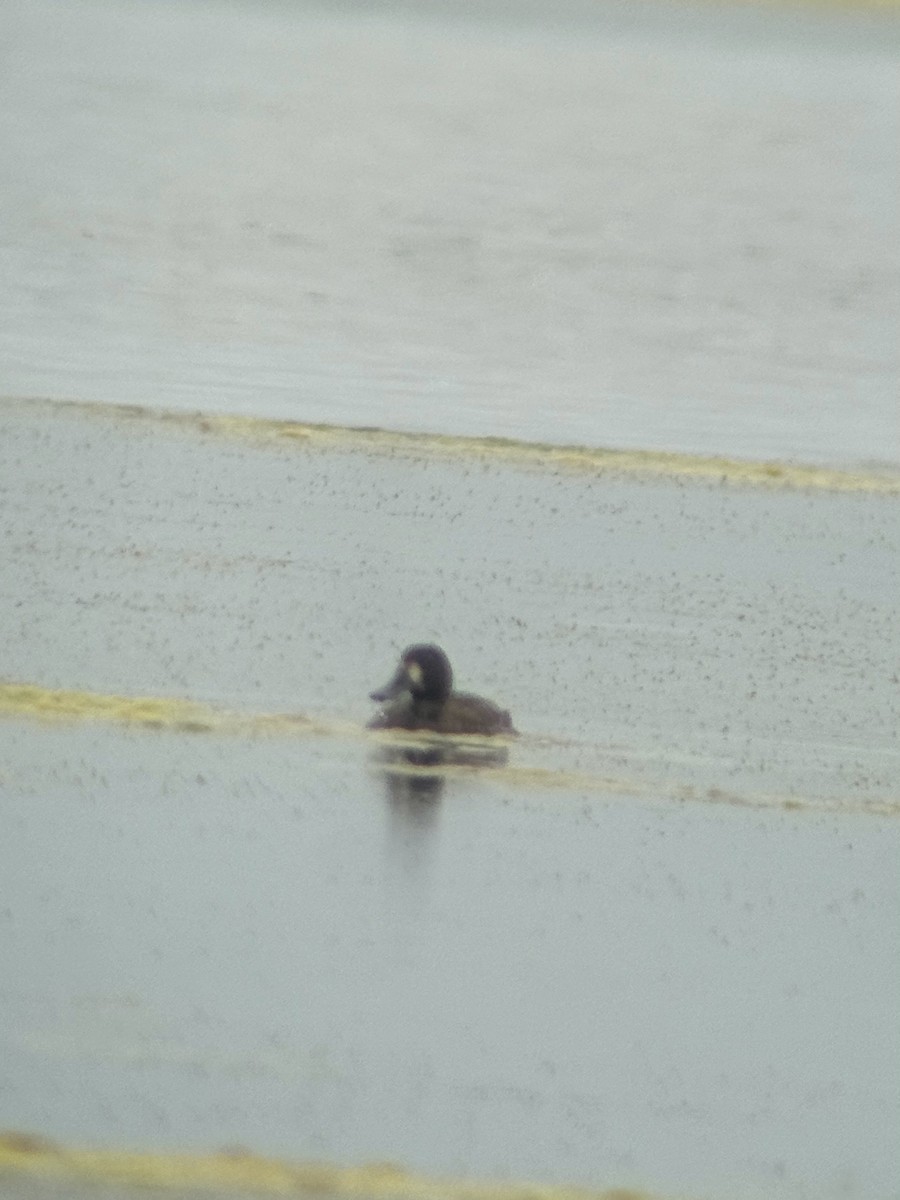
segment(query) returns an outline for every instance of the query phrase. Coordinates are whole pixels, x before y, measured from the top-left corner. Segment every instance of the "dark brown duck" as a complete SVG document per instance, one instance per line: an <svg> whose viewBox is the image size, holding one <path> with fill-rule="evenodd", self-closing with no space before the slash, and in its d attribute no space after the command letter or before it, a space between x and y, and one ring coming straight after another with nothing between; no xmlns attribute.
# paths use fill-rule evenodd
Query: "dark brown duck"
<svg viewBox="0 0 900 1200"><path fill-rule="evenodd" d="M395 674L388 684L370 694L371 698L384 706L369 723L369 728L399 728L413 730L428 730L444 734L515 735L509 713L488 700L475 695L453 691L453 672L446 654L437 645L413 645L404 650Z"/></svg>

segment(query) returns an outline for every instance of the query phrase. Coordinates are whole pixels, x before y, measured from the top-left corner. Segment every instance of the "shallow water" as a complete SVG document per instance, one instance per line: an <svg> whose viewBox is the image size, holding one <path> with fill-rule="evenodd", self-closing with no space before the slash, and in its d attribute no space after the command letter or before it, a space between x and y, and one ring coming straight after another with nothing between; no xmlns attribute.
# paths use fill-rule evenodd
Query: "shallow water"
<svg viewBox="0 0 900 1200"><path fill-rule="evenodd" d="M352 1162L387 1158L428 1172L641 1186L664 1194L886 1195L895 1180L897 822L852 814L777 813L513 788L486 777L451 781L440 796L405 795L385 787L356 743L252 741L85 729L37 731L6 729L3 872L13 899L4 924L11 971L3 988L5 1100L17 1123L72 1141L173 1148L248 1144L261 1153Z"/></svg>
<svg viewBox="0 0 900 1200"><path fill-rule="evenodd" d="M59 1140L63 1150L15 1164L17 1141L0 1138L4 1196L132 1195L139 1179L173 1196L189 1186L169 1151L245 1146L262 1155L335 1164L329 1187L360 1197L389 1195L383 1176L347 1177L353 1163L393 1161L422 1176L390 1193L496 1198L491 1179L589 1187L631 1186L664 1195L880 1200L898 1190L898 690L897 195L900 25L895 14L643 5L341 5L32 0L0 8L0 257L0 626L5 632L0 678L0 1125ZM409 640L440 640L460 683L508 706L522 735L492 763L411 767L406 743L366 732L370 692ZM573 452L280 429L251 417L573 443ZM602 446L712 454L714 462L595 455ZM736 457L856 467L852 474L737 465ZM128 1146L163 1157L124 1176L114 1157ZM238 414L239 420L161 418L162 409ZM236 1184L219 1162L203 1184L218 1197ZM84 1176L76 1145L107 1150Z"/></svg>
<svg viewBox="0 0 900 1200"><path fill-rule="evenodd" d="M362 724L372 709L366 695L386 677L400 648L413 640L438 640L452 657L460 686L498 699L534 739L526 761L536 766L693 788L865 804L896 798L900 698L888 647L897 644L900 571L896 496L765 489L577 471L508 468L499 460L438 459L410 448L379 453L251 444L141 419L24 405L5 409L3 494L10 582L5 604L6 678L103 693L179 696L252 712L290 712Z"/></svg>
<svg viewBox="0 0 900 1200"><path fill-rule="evenodd" d="M667 1195L885 1196L896 1183L897 1039L897 682L883 649L897 640L896 497L690 483L424 455L268 445L117 413L26 405L3 410L5 677L79 690L93 719L60 721L24 701L2 721L5 909L2 1005L5 1075L0 1122L75 1143L172 1149L249 1145L258 1153L347 1163L387 1159L430 1175L632 1186ZM439 637L452 652L461 682L508 704L522 733L505 766L398 774L381 761L390 740L365 734L366 694L410 637ZM172 697L174 723L149 731L114 696ZM193 734L178 731L184 697L198 705ZM234 716L203 724L203 702Z"/></svg>
<svg viewBox="0 0 900 1200"><path fill-rule="evenodd" d="M900 461L897 414L900 251L895 233L900 161L900 24L895 13L570 3L540 5L341 5L30 0L0 9L0 160L5 165L0 207L4 286L0 304L0 394L143 403L397 428L824 462Z"/></svg>

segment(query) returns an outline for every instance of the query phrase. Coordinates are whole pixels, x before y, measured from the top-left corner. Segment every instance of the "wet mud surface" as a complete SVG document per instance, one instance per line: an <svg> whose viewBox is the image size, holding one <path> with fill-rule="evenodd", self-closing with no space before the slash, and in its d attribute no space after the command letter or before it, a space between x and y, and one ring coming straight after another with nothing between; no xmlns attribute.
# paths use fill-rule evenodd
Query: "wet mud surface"
<svg viewBox="0 0 900 1200"><path fill-rule="evenodd" d="M497 699L524 733L519 765L655 785L866 806L895 800L900 696L895 655L899 577L895 496L749 488L738 484L631 478L559 467L511 469L484 457L437 459L408 445L385 454L247 443L204 433L202 420L186 428L61 408L9 404L5 409L3 495L8 573L4 595L7 680L104 695L168 698L232 710L251 722L268 714L340 730L364 724L373 711L367 696L410 641L437 641L450 653L459 686ZM175 717L192 720L190 705Z"/></svg>

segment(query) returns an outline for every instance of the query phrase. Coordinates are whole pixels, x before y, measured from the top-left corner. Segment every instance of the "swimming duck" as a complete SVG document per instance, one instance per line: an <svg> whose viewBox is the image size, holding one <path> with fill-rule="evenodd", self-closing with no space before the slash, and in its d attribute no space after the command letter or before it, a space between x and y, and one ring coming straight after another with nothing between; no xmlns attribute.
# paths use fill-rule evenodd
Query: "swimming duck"
<svg viewBox="0 0 900 1200"><path fill-rule="evenodd" d="M370 694L371 699L386 706L369 722L369 728L400 728L412 730L428 730L445 734L515 735L509 713L486 699L470 694L452 691L453 675L449 660L443 650L435 645L413 645L404 650L395 674L388 684Z"/></svg>

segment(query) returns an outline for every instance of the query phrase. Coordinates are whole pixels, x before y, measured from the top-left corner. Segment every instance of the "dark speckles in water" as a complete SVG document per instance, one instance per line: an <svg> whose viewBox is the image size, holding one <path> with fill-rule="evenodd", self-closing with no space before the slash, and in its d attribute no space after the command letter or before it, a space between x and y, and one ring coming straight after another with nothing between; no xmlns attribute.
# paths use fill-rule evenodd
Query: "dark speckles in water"
<svg viewBox="0 0 900 1200"><path fill-rule="evenodd" d="M453 691L453 670L444 651L436 645L413 645L404 650L394 676L384 687L371 693L371 698L384 706L369 724L370 728L399 728L413 730L428 730L442 734L515 735L509 713L486 699L470 694Z"/></svg>

